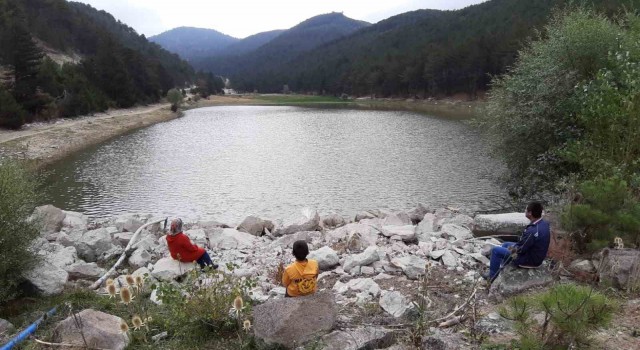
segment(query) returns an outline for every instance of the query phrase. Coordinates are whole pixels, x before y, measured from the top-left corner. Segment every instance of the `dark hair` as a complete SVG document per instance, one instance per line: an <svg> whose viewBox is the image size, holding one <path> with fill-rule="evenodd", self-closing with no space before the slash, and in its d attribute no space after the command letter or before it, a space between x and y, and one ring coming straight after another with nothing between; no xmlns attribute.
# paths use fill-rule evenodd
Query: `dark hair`
<svg viewBox="0 0 640 350"><path fill-rule="evenodd" d="M309 253L309 249L306 241L302 240L299 240L293 243L293 254L299 262L300 261L304 261Z"/></svg>
<svg viewBox="0 0 640 350"><path fill-rule="evenodd" d="M543 209L544 209L542 204L539 202L536 201L529 203L526 210L531 213L531 215L535 218L541 218L542 216Z"/></svg>

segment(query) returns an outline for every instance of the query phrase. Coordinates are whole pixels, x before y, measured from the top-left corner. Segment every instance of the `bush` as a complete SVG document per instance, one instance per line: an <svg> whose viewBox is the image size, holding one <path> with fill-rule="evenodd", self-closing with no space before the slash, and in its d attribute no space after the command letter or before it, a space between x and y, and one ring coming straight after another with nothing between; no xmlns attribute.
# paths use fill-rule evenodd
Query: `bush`
<svg viewBox="0 0 640 350"><path fill-rule="evenodd" d="M169 90L167 94L167 99L171 104L171 111L176 112L181 104L182 104L184 96L183 95L179 90L174 88L174 89Z"/></svg>
<svg viewBox="0 0 640 350"><path fill-rule="evenodd" d="M523 350L564 349L572 348L579 349L588 348L593 342L591 336L594 331L609 324L617 307L617 303L609 299L604 295L588 287L571 284L564 284L553 287L549 290L538 295L530 296L518 296L510 299L505 307L501 308L500 313L503 317L515 321L516 331L520 337L516 348ZM542 324L532 318L532 314L543 313Z"/></svg>
<svg viewBox="0 0 640 350"><path fill-rule="evenodd" d="M591 80L608 62L608 53L618 48L618 36L623 30L609 19L584 9L579 9L571 13L560 13L551 20L544 34L519 53L519 57L514 67L505 75L493 80L492 87L484 116L479 122L488 132L495 153L505 160L508 169L505 180L512 195L522 197L534 195L543 191L560 192L564 177L578 170L578 166L558 153L567 142L579 136L580 132L576 127L576 113L582 107L576 87L582 82Z"/></svg>
<svg viewBox="0 0 640 350"><path fill-rule="evenodd" d="M208 269L203 274L197 269L188 274L187 279L180 284L162 283L157 288L157 294L168 312L169 316L164 319L166 323L163 328L170 330L170 337L194 337L197 333L209 338L212 333L223 334L234 331L241 332L242 324L250 313L249 295L251 290L255 285L254 281L245 277L240 278L217 270ZM234 305L238 297L242 300L242 306ZM231 271L235 266L227 266Z"/></svg>
<svg viewBox="0 0 640 350"><path fill-rule="evenodd" d="M25 122L25 112L19 104L15 100L13 96L6 90L0 86L0 127L4 128L13 129L19 129Z"/></svg>
<svg viewBox="0 0 640 350"><path fill-rule="evenodd" d="M577 244L577 248L581 251L598 249L610 243L615 236L623 236L627 242L640 243L640 203L626 181L618 177L613 177L584 182L579 187L579 192L576 196L577 200L564 208L562 219L563 226L572 231L574 240Z"/></svg>
<svg viewBox="0 0 640 350"><path fill-rule="evenodd" d="M30 173L19 165L12 162L6 162L0 165L0 223L0 256L3 256L0 260L0 301L7 301L16 296L17 287L22 280L22 273L31 268L36 261L37 256L30 248L31 243L39 236L39 229L36 222L29 220L38 200L36 192L37 183Z"/></svg>

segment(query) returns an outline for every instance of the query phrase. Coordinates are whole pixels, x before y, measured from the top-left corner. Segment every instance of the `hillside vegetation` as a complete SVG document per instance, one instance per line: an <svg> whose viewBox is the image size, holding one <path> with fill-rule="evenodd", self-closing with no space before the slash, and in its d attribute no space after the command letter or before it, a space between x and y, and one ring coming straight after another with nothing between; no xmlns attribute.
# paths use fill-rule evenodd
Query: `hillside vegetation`
<svg viewBox="0 0 640 350"><path fill-rule="evenodd" d="M226 49L231 45L239 42L240 40L212 29L208 29L188 27L179 27L149 38L150 41L158 44L169 51L178 54L183 58L190 61L195 59L212 56L226 52Z"/></svg>
<svg viewBox="0 0 640 350"><path fill-rule="evenodd" d="M131 28L116 20L109 14L86 5L62 0L0 0L0 68L0 79L0 127L19 128L23 123L39 119L74 116L104 110L110 107L129 107L139 103L157 102L171 87L180 86L194 79L195 74L189 64L138 34ZM48 49L83 57L79 64L67 63L61 66L44 56L43 46Z"/></svg>

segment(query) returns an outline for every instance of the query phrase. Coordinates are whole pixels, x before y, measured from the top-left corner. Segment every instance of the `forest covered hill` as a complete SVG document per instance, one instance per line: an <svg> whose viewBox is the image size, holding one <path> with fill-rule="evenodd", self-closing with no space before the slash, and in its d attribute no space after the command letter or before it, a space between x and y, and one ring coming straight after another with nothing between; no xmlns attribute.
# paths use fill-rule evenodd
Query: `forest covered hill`
<svg viewBox="0 0 640 350"><path fill-rule="evenodd" d="M212 59L202 65L199 61L197 66L215 73L229 76L234 87L242 91L280 92L285 84L293 91L314 93L390 96L443 96L463 93L473 97L487 89L492 75L504 73L515 61L519 50L546 24L555 11L560 11L567 6L574 6L576 2L569 0L493 0L456 11L419 10L398 15L313 47L291 51L300 41L290 39L282 35L277 38L294 43L277 45L270 43L257 50L231 60ZM591 0L583 3L609 14L615 13L623 8L636 9L638 0ZM300 27L295 37L303 38L305 27Z"/></svg>
<svg viewBox="0 0 640 350"><path fill-rule="evenodd" d="M169 51L177 54L189 61L196 59L215 55L225 53L227 48L231 45L239 42L240 40L212 29L197 28L189 27L178 27L149 38L150 41L158 44Z"/></svg>
<svg viewBox="0 0 640 350"><path fill-rule="evenodd" d="M0 0L0 102L0 127L16 128L28 121L58 117L65 117L105 110L109 107L129 107L139 103L157 102L170 88L194 81L196 75L192 67L178 56L149 41L130 27L118 21L111 15L85 4L60 0ZM67 63L61 66L44 55L43 46L60 53L81 58L79 63Z"/></svg>

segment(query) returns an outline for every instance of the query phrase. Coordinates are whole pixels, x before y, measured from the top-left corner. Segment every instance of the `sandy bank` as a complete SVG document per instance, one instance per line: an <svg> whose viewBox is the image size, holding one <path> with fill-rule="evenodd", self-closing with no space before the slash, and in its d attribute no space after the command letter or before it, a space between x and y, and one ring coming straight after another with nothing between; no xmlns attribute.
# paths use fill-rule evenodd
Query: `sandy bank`
<svg viewBox="0 0 640 350"><path fill-rule="evenodd" d="M128 109L119 109L73 119L64 119L48 123L37 123L26 125L23 129L18 131L0 130L0 158L6 157L28 161L37 168L44 166L85 148L105 141L128 132L162 122L177 118L179 115L170 111L170 104L163 103L153 105ZM195 108L218 105L239 104L249 104L241 99L218 96L213 96L208 100L202 100L197 103L192 103L186 108Z"/></svg>

